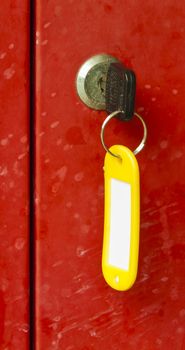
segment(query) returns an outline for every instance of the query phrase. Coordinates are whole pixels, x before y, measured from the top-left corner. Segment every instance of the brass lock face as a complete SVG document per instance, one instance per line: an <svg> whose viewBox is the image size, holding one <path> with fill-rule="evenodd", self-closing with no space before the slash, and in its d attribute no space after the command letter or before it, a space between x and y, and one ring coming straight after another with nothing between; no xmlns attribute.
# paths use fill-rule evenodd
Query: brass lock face
<svg viewBox="0 0 185 350"><path fill-rule="evenodd" d="M100 110L106 110L105 95L105 91L107 71L110 63L119 62L116 58L110 55L104 54L100 54L94 56L90 58L86 61L84 63L80 68L77 75L76 82L76 86L77 92L80 98L83 102L85 104L89 107L93 109Z"/></svg>

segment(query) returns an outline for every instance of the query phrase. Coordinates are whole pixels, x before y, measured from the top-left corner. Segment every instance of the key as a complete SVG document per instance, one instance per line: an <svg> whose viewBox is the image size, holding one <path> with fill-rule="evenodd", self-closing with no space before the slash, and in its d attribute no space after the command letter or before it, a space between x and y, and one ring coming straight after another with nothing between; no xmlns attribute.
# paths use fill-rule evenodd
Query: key
<svg viewBox="0 0 185 350"><path fill-rule="evenodd" d="M110 63L107 73L106 82L105 101L106 99L106 110L109 114L115 111L120 110L126 112L124 113L118 114L118 118L123 121L127 121L132 119L134 111L135 97L136 83L136 79L135 75L133 71L124 67L121 63Z"/></svg>

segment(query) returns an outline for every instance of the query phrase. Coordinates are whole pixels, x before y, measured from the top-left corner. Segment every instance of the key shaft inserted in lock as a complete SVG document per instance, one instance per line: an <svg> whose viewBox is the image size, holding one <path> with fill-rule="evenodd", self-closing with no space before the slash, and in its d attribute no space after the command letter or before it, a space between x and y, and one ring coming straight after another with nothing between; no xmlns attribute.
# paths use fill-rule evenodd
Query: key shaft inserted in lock
<svg viewBox="0 0 185 350"><path fill-rule="evenodd" d="M119 110L122 112L116 116L123 121L129 120L133 117L135 100L136 80L135 74L132 70L125 68L123 64L118 59L106 54L101 54L92 57L85 62L81 67L77 75L76 86L78 94L82 101L89 107L98 110L106 110L108 114L112 113Z"/></svg>
<svg viewBox="0 0 185 350"><path fill-rule="evenodd" d="M114 63L119 62L116 58L110 55L104 54L100 54L92 57L86 61L80 68L78 72L76 82L76 86L77 92L81 100L89 107L93 109L100 110L106 110L106 102L105 98L106 90L106 81L107 73L110 63Z"/></svg>

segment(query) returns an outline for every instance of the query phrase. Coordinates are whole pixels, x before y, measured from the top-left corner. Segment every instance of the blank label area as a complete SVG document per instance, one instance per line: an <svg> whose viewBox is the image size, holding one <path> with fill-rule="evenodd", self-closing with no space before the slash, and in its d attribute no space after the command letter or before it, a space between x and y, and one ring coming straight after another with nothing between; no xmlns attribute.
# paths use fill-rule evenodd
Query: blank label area
<svg viewBox="0 0 185 350"><path fill-rule="evenodd" d="M130 242L131 220L131 188L130 184L121 181L116 179L111 179L111 189L110 212L110 236L109 259L109 264L124 270L129 270L130 246Z"/></svg>

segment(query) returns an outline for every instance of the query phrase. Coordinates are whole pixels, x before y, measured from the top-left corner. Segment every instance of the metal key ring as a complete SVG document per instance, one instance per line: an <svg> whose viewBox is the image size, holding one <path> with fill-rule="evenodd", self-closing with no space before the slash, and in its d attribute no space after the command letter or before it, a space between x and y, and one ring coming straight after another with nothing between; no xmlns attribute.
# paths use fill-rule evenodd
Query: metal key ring
<svg viewBox="0 0 185 350"><path fill-rule="evenodd" d="M104 141L104 136L105 128L109 121L117 115L117 114L122 113L124 114L124 111L118 111L120 110L116 111L107 116L107 117L104 121L101 128L101 132L100 137L101 135L101 141L103 146L106 151L107 152L113 156L118 158L122 158L117 154L115 154L109 150L109 149L106 145ZM147 128L145 123L143 119L139 114L135 112L134 114L142 123L144 131L143 132L143 137L140 143L137 148L133 151L134 155L138 154L144 147L146 142L147 136Z"/></svg>

